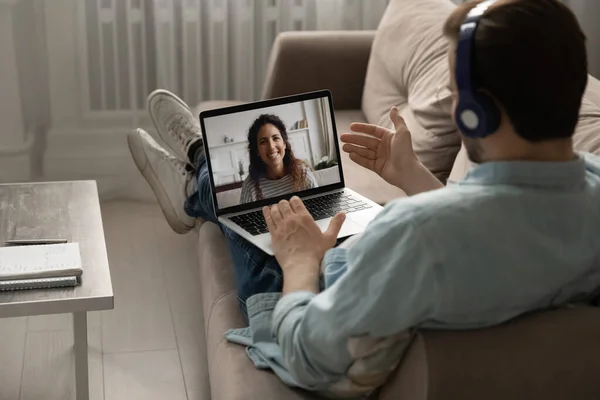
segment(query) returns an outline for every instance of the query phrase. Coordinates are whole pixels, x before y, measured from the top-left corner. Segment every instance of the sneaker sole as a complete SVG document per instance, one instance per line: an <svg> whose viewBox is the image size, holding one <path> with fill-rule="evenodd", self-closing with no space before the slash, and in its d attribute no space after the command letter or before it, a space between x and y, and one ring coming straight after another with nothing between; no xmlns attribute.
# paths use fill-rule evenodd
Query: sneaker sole
<svg viewBox="0 0 600 400"><path fill-rule="evenodd" d="M166 144L171 153L177 156L181 160L188 160L187 154L182 154L176 149L170 146L169 143L168 137L163 136L169 134L161 131L152 111L151 105L154 98L159 95L164 94L172 98L176 101L182 106L191 111L190 107L178 97L172 93L166 90L162 89L157 89L150 94L147 99L147 108L153 123L161 140Z"/></svg>
<svg viewBox="0 0 600 400"><path fill-rule="evenodd" d="M178 217L170 201L166 192L160 183L155 172L152 168L144 151L142 143L138 134L131 134L127 136L128 146L132 155L135 165L146 180L157 198L161 209L170 227L178 234L184 234L190 231L194 227L183 224Z"/></svg>

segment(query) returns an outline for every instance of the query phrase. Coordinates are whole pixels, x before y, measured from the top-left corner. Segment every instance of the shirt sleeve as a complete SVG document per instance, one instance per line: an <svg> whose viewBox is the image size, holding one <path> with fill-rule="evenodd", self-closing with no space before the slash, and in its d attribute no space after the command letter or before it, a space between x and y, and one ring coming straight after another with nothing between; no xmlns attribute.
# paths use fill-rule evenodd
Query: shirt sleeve
<svg viewBox="0 0 600 400"><path fill-rule="evenodd" d="M276 306L273 316L273 331L281 348L285 364L292 376L300 383L308 387L325 388L342 379L354 359L349 350L349 340L362 337L382 338L391 336L415 326L427 319L436 303L437 284L434 273L436 261L435 251L419 227L401 207L392 207L386 209L373 221L360 239L349 249L335 249L330 258L335 262L345 259L345 272L329 287L321 293L296 292L285 295ZM335 268L344 268L337 264Z"/></svg>
<svg viewBox="0 0 600 400"><path fill-rule="evenodd" d="M253 197L253 188L251 187L252 183L250 177L247 177L244 181L242 185L242 187L240 199L240 204L247 203L254 201Z"/></svg>

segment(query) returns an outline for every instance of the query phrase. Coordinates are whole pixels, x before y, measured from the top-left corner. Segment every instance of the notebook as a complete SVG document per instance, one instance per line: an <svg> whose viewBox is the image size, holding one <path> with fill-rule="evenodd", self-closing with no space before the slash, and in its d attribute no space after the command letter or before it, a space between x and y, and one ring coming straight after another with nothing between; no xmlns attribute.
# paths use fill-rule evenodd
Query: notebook
<svg viewBox="0 0 600 400"><path fill-rule="evenodd" d="M0 290L32 289L71 286L76 286L83 272L80 251L78 243L68 243L64 244L36 245L0 247Z"/></svg>
<svg viewBox="0 0 600 400"><path fill-rule="evenodd" d="M48 278L32 279L10 280L0 281L0 292L4 291L8 291L36 289L48 289L53 288L74 287L80 284L79 277L74 276L72 277Z"/></svg>

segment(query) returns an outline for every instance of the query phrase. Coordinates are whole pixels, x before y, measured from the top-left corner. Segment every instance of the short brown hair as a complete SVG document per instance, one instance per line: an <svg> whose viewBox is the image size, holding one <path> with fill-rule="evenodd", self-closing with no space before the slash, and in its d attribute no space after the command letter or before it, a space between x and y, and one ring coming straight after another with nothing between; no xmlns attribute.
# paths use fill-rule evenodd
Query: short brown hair
<svg viewBox="0 0 600 400"><path fill-rule="evenodd" d="M569 8L557 0L500 0L486 11L476 31L473 64L473 81L476 88L485 90L493 96L506 112L517 133L522 137L532 142L553 139L571 137L576 127L582 98L587 82L587 56L585 46L586 38L576 18ZM445 23L444 33L452 41L457 42L461 25L472 8L482 1L471 1L456 8Z"/></svg>

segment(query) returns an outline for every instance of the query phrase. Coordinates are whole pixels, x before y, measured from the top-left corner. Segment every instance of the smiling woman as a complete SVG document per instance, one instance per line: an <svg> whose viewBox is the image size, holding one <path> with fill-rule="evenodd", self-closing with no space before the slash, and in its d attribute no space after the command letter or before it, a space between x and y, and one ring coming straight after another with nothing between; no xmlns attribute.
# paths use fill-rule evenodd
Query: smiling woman
<svg viewBox="0 0 600 400"><path fill-rule="evenodd" d="M302 161L295 157L290 143L285 125L281 119L275 115L269 114L262 114L254 121L248 132L248 150L250 162L249 175L243 182L240 203L246 203L317 187L317 182L310 168Z"/></svg>

